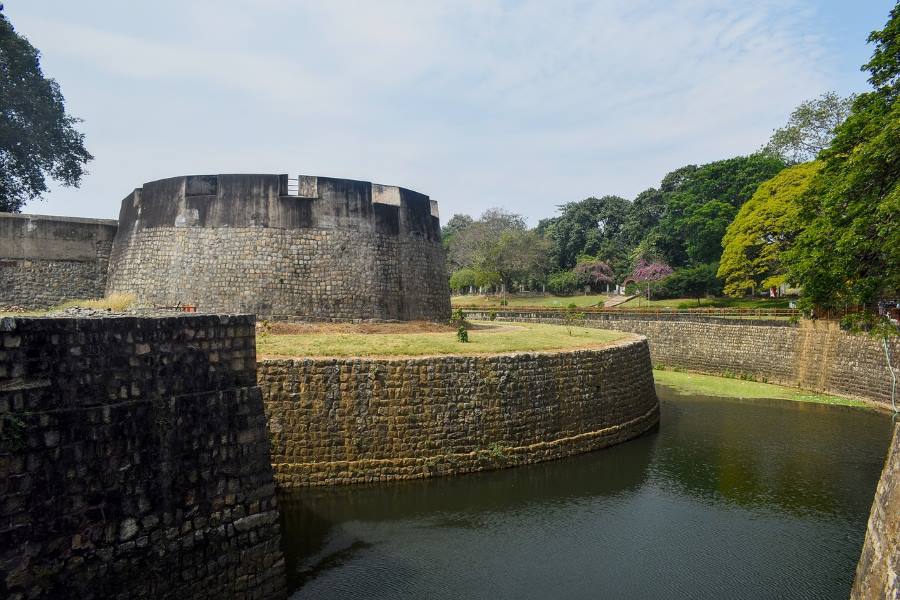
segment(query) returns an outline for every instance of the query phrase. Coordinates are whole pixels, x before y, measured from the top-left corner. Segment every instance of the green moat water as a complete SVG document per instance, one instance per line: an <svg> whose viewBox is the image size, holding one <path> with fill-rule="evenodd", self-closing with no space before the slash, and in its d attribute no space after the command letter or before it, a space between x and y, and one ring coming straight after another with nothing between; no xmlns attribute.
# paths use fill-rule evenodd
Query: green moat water
<svg viewBox="0 0 900 600"><path fill-rule="evenodd" d="M526 467L454 477L366 486L308 489L281 495L284 543L292 598L712 598L847 598L865 533L866 520L891 433L889 416L866 410L777 400L742 400L676 396L659 386L662 408L661 428L638 439L603 451Z"/></svg>

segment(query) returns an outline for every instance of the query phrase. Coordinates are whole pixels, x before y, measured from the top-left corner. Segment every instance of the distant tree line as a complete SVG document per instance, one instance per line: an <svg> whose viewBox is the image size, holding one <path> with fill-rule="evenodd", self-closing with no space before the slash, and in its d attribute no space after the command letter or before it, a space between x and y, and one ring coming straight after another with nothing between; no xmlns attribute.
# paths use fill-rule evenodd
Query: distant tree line
<svg viewBox="0 0 900 600"><path fill-rule="evenodd" d="M787 284L801 288L801 306L812 312L872 306L881 299L896 299L900 285L900 71L900 3L893 8L885 28L868 36L875 52L863 69L869 72L873 91L844 99L831 91L797 106L785 126L775 131L766 147L749 155L678 168L631 200L609 195L560 204L556 214L529 230L523 216L492 208L476 219L466 215L454 215L442 229L451 271L450 282L454 291L538 289L566 295L587 288L600 292L610 285L630 283L659 297L699 297L724 293L736 297Z"/></svg>

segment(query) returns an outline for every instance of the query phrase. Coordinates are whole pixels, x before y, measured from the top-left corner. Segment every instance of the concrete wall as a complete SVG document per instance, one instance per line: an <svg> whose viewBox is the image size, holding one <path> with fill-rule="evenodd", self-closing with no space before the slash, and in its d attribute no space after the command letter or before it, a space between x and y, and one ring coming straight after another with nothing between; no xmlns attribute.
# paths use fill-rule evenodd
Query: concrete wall
<svg viewBox="0 0 900 600"><path fill-rule="evenodd" d="M260 361L258 374L273 439L273 464L279 484L289 486L355 483L427 477L533 463L597 449L635 437L658 423L658 402L655 393L647 344L643 338L632 337L605 349L500 355L367 359L297 359Z"/></svg>
<svg viewBox="0 0 900 600"><path fill-rule="evenodd" d="M123 200L111 263L108 291L134 293L143 305L195 304L203 312L249 312L264 316L289 316L316 319L357 319L444 320L450 317L449 294L436 204L424 195L402 188L332 178L302 177L294 187L284 175L217 175L179 177L147 183Z"/></svg>
<svg viewBox="0 0 900 600"><path fill-rule="evenodd" d="M283 598L286 594L276 504L262 402L255 380L254 322L252 317L183 316L163 318L48 319L0 319L0 598Z"/></svg>
<svg viewBox="0 0 900 600"><path fill-rule="evenodd" d="M0 306L19 306L27 308L47 307L69 299L102 297L105 291L108 261L117 227L116 221L106 220L0 213Z"/></svg>
<svg viewBox="0 0 900 600"><path fill-rule="evenodd" d="M856 576L851 594L851 600L900 599L900 425L896 425L893 438L875 496L869 518L865 542L857 569Z"/></svg>
<svg viewBox="0 0 900 600"><path fill-rule="evenodd" d="M855 335L840 330L833 322L803 322L796 326L783 321L759 322L755 324L723 318L693 318L689 320L644 315L607 313L593 314L587 313L586 325L607 329L633 332L648 337L654 364L713 374L752 375L755 379L817 391L859 398L890 406L891 398L891 378L881 340L863 334ZM560 317L546 314L498 310L498 320L561 323ZM887 343L894 368L900 367L900 338L895 337ZM487 318L487 314L474 311L466 311L470 318Z"/></svg>

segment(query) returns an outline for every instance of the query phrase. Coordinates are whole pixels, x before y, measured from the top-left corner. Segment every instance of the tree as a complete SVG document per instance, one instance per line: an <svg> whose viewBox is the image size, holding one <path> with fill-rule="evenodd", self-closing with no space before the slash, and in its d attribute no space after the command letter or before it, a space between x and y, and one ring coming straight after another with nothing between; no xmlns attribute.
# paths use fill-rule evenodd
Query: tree
<svg viewBox="0 0 900 600"><path fill-rule="evenodd" d="M641 260L635 267L632 277L636 282L649 281L657 281L664 278L673 273L673 268L662 262L653 262Z"/></svg>
<svg viewBox="0 0 900 600"><path fill-rule="evenodd" d="M660 287L669 297L693 297L697 299L699 306L701 297L709 295L719 295L722 290L722 281L717 277L718 263L708 263L680 269L663 279L660 283Z"/></svg>
<svg viewBox="0 0 900 600"><path fill-rule="evenodd" d="M835 134L836 129L849 115L854 96L843 98L834 92L826 92L818 98L803 102L792 112L787 123L784 127L775 130L766 148L781 157L787 164L796 164L813 160L824 149L829 145Z"/></svg>
<svg viewBox="0 0 900 600"><path fill-rule="evenodd" d="M622 238L627 248L632 249L641 243L651 231L659 222L665 211L665 194L660 190L649 188L638 195L631 204L622 227Z"/></svg>
<svg viewBox="0 0 900 600"><path fill-rule="evenodd" d="M830 146L819 155L823 164L821 172L811 183L808 193L802 196L800 215L804 227L786 258L789 265L789 278L803 287L803 308L819 311L858 305L872 307L879 298L897 296L900 291L900 97L900 3L891 10L885 29L871 33L868 40L876 45L873 58L863 67L871 72L870 82L875 89L856 98L850 115L838 130Z"/></svg>
<svg viewBox="0 0 900 600"><path fill-rule="evenodd" d="M736 298L756 289L778 286L785 282L784 255L800 231L801 225L799 217L801 198L820 169L821 163L811 162L787 168L771 179L761 184L751 199L741 207L735 219L728 227L722 241L723 250L717 276L725 279L725 293Z"/></svg>
<svg viewBox="0 0 900 600"><path fill-rule="evenodd" d="M448 260L455 269L466 267L485 272L498 272L499 252L498 245L500 238L505 231L526 231L525 219L520 215L508 212L498 208L493 208L485 211L479 219L457 229L448 242ZM465 222L465 218L456 221L462 226Z"/></svg>
<svg viewBox="0 0 900 600"><path fill-rule="evenodd" d="M44 77L40 65L40 53L25 38L17 34L5 15L0 12L0 211L19 212L24 204L47 191L47 176L67 186L78 186L84 173L84 165L93 158L84 147L84 136L75 129L78 119L66 114L63 96L56 81Z"/></svg>
<svg viewBox="0 0 900 600"><path fill-rule="evenodd" d="M456 271L450 276L449 283L450 289L461 293L471 286L476 285L476 272L471 269L461 269Z"/></svg>
<svg viewBox="0 0 900 600"><path fill-rule="evenodd" d="M752 196L759 184L777 174L785 165L781 158L769 153L761 152L744 157L736 157L699 166L686 166L668 174L659 187L665 198L665 211L658 224L648 235L652 244L644 244L643 255L661 255L668 264L678 267L719 261L721 250L721 241L727 227L742 204Z"/></svg>
<svg viewBox="0 0 900 600"><path fill-rule="evenodd" d="M584 255L595 256L606 261L612 261L617 257L627 255L628 249L622 237L622 228L632 204L619 196L604 196L600 198L593 197L577 202L570 202L559 206L560 215L551 219L542 220L538 226L538 231L544 234L551 242L551 259L555 267L562 269L570 269L576 264L579 256Z"/></svg>
<svg viewBox="0 0 900 600"><path fill-rule="evenodd" d="M495 267L507 289L511 289L515 283L524 284L536 281L542 281L549 268L549 255L550 243L542 236L535 231L523 231L516 229L503 231L497 243L497 257Z"/></svg>
<svg viewBox="0 0 900 600"><path fill-rule="evenodd" d="M547 283L547 287L552 294L563 295L571 294L577 290L579 286L578 276L571 270L552 273L548 278Z"/></svg>
<svg viewBox="0 0 900 600"><path fill-rule="evenodd" d="M609 265L602 261L591 258L585 260L579 261L574 270L579 282L583 284L588 285L595 289L599 286L607 286L615 281L615 277L613 271Z"/></svg>

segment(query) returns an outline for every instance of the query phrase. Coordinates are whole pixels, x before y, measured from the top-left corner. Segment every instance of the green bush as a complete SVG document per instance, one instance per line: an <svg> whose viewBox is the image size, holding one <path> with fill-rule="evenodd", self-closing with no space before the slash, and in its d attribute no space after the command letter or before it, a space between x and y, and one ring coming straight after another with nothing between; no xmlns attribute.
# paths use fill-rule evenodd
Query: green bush
<svg viewBox="0 0 900 600"><path fill-rule="evenodd" d="M497 317L497 313L495 310L491 310L488 315L490 321L495 321Z"/></svg>
<svg viewBox="0 0 900 600"><path fill-rule="evenodd" d="M562 271L549 275L547 282L547 288L552 294L562 295L574 293L579 287L579 281L577 275L572 271Z"/></svg>
<svg viewBox="0 0 900 600"><path fill-rule="evenodd" d="M458 308L452 312L450 321L451 325L458 326L465 326L467 314L460 308Z"/></svg>
<svg viewBox="0 0 900 600"><path fill-rule="evenodd" d="M460 325L457 331L457 337L458 341L464 343L468 343L469 341L468 333L465 325Z"/></svg>
<svg viewBox="0 0 900 600"><path fill-rule="evenodd" d="M476 273L473 269L460 269L452 274L449 279L449 285L452 290L461 291L471 286L476 285Z"/></svg>

